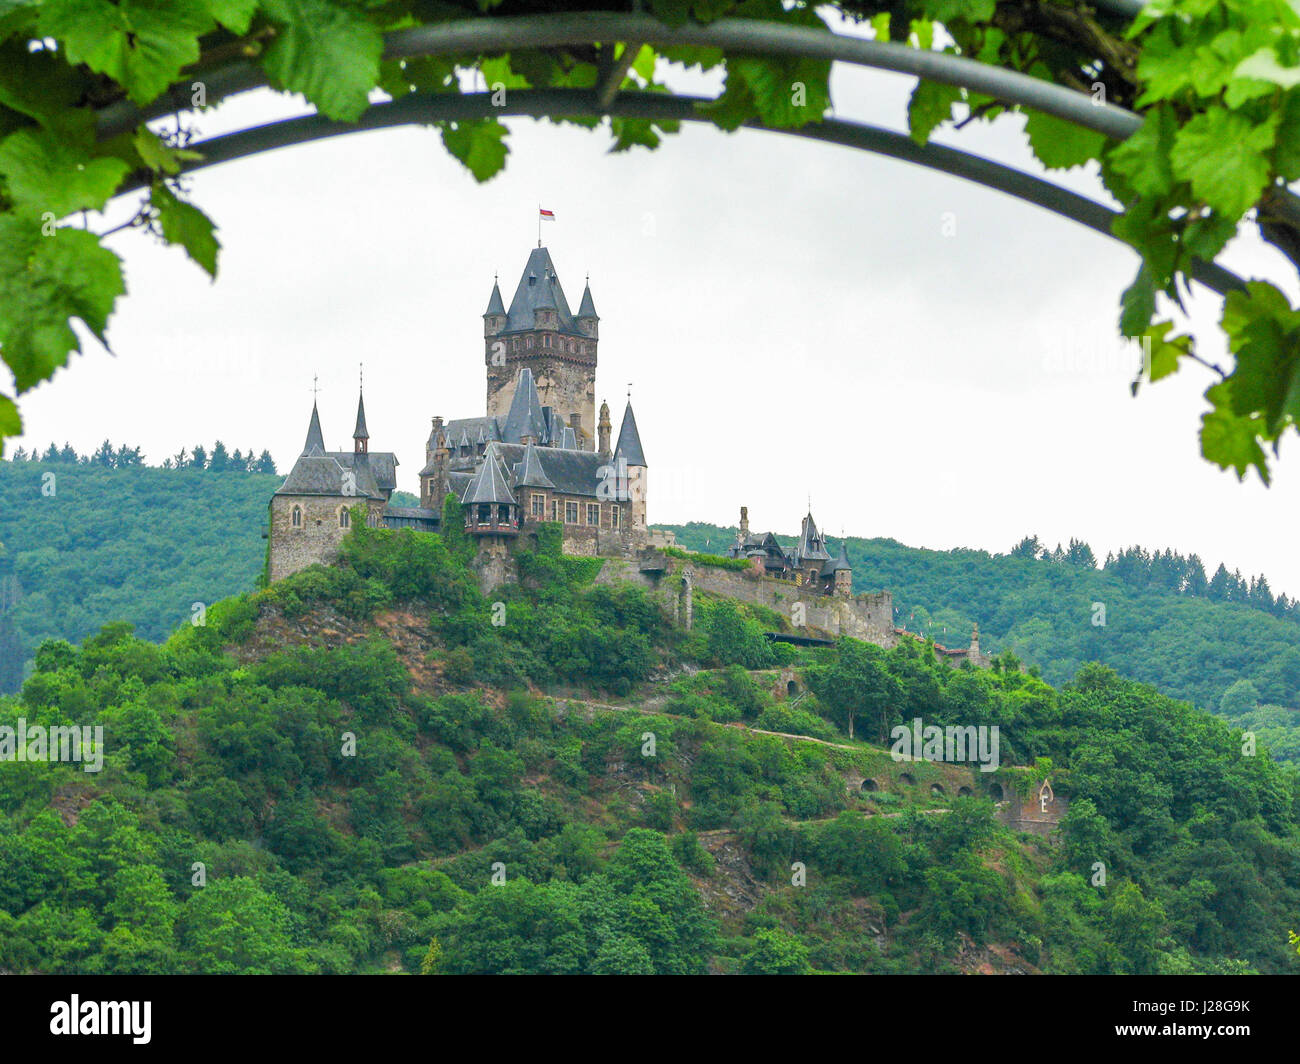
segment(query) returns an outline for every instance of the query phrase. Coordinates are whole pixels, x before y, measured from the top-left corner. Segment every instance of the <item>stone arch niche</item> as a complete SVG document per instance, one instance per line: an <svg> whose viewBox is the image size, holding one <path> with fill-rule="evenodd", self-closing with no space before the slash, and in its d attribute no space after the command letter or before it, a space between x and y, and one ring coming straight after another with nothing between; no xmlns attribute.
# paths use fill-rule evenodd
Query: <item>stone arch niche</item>
<svg viewBox="0 0 1300 1064"><path fill-rule="evenodd" d="M932 795L943 797L946 793L944 788L941 784L936 782L931 785L930 790Z"/></svg>
<svg viewBox="0 0 1300 1064"><path fill-rule="evenodd" d="M793 697L797 695L798 691L798 686L795 680L791 679L786 683L786 692L788 697Z"/></svg>
<svg viewBox="0 0 1300 1064"><path fill-rule="evenodd" d="M914 777L909 773L904 772L899 777L900 783L910 786L914 786L916 781Z"/></svg>
<svg viewBox="0 0 1300 1064"><path fill-rule="evenodd" d="M879 789L879 783L874 779L868 778L863 780L860 790L865 793L876 793Z"/></svg>
<svg viewBox="0 0 1300 1064"><path fill-rule="evenodd" d="M1004 792L1002 786L996 782L992 782L989 788L989 796L996 802L1000 802L1004 800Z"/></svg>
<svg viewBox="0 0 1300 1064"><path fill-rule="evenodd" d="M973 794L971 788L963 786L957 791L958 797L969 797Z"/></svg>

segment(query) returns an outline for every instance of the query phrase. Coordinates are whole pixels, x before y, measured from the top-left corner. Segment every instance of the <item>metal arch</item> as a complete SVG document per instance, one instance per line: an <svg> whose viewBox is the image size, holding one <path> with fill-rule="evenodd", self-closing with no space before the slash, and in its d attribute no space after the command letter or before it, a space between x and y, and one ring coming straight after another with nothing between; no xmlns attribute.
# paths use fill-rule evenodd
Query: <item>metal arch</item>
<svg viewBox="0 0 1300 1064"><path fill-rule="evenodd" d="M354 133L413 124L471 120L492 116L562 117L586 114L711 123L697 105L712 102L703 98L644 93L620 93L605 107L596 92L581 89L511 90L503 107L494 106L488 93L463 95L415 94L394 102L372 105L355 124L339 122L315 115L292 118L193 143L191 149L203 152L204 159L184 165L188 172L287 146ZM756 122L745 122L746 128L789 135L865 150L969 180L1043 208L1116 240L1110 226L1121 213L1079 194L980 156L936 144L917 145L910 137L871 125L828 119L797 129L773 129ZM1221 295L1243 287L1243 280L1216 264L1194 260L1189 271L1192 277ZM147 180L137 175L120 189L118 195L143 187Z"/></svg>
<svg viewBox="0 0 1300 1064"><path fill-rule="evenodd" d="M660 46L685 45L720 47L733 52L823 59L896 72L972 90L1034 109L1123 141L1140 127L1143 118L1132 112L1059 85L955 55L758 20L728 19L670 27L647 15L597 12L464 20L419 26L386 34L384 58L485 53L610 41L638 41ZM97 126L101 139L126 132L145 121L192 108L188 88L180 84L143 110L124 100L105 107L98 113ZM241 61L200 75L209 101L267 85L265 73L251 61ZM1300 231L1300 197L1281 189L1271 209L1289 225ZM1117 13L1140 9L1142 0L1103 0L1103 5Z"/></svg>
<svg viewBox="0 0 1300 1064"><path fill-rule="evenodd" d="M1140 127L1142 119L1130 111L1056 84L957 55L917 49L901 44L856 38L821 30L750 19L722 19L706 24L668 26L647 15L611 13L568 13L551 15L471 19L423 25L386 34L385 59L438 55L475 54L615 41L639 41L660 46L691 45L729 49L735 52L837 61L901 73L969 89L1041 111L1122 140ZM188 90L178 86L170 96L141 109L123 100L99 111L99 136L107 138L131 129L140 122L190 108ZM266 74L251 61L241 61L200 76L210 100L266 85Z"/></svg>

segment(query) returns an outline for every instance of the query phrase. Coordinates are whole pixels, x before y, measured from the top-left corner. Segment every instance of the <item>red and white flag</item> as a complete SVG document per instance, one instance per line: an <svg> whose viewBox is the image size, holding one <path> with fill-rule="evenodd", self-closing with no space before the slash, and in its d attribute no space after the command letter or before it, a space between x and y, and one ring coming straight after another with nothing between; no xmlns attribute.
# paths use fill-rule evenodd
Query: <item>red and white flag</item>
<svg viewBox="0 0 1300 1064"><path fill-rule="evenodd" d="M553 211L539 208L539 219L555 221L555 215Z"/></svg>

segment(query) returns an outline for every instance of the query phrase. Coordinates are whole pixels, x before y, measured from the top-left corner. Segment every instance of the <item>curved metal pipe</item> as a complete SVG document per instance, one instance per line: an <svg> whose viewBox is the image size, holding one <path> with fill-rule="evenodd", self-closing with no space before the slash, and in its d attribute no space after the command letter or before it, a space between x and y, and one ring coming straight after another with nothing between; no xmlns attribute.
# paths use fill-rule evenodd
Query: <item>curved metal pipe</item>
<svg viewBox="0 0 1300 1064"><path fill-rule="evenodd" d="M341 123L316 115L287 119L194 143L191 149L204 152L204 159L185 165L187 173L278 148L354 133L412 124L472 120L492 116L556 117L583 114L604 114L651 119L710 123L696 107L712 102L704 98L667 96L649 93L621 93L606 107L601 107L596 92L585 90L546 89L509 91L504 108L491 105L490 94L452 95L415 94L390 103L372 105L356 123ZM869 125L829 119L797 129L772 129L750 121L745 127L870 151L971 181L1031 203L1118 240L1110 229L1119 212L1088 198L1002 164L952 148L934 144L918 145L908 136ZM1243 281L1221 266L1195 261L1190 276L1220 294L1243 287ZM119 190L120 195L142 187L148 180L137 175Z"/></svg>

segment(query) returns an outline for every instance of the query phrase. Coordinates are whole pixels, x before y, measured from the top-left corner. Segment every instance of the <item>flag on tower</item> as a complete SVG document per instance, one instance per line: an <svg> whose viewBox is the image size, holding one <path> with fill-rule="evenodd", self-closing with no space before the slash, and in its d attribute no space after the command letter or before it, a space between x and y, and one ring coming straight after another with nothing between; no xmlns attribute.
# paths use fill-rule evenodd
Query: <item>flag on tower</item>
<svg viewBox="0 0 1300 1064"><path fill-rule="evenodd" d="M539 208L539 213L540 219L547 220L555 220L554 212L546 209Z"/></svg>

